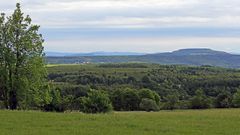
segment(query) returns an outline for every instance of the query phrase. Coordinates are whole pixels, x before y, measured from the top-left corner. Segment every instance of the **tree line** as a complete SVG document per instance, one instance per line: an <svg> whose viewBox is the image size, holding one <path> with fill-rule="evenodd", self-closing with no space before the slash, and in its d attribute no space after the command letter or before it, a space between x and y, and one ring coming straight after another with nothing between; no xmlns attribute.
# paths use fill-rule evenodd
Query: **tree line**
<svg viewBox="0 0 240 135"><path fill-rule="evenodd" d="M198 109L221 108L236 108L240 107L240 89L232 95L228 92L224 92L220 94L216 97L210 97L206 95L202 89L198 89L193 96L186 100L182 99L179 95L174 94L170 94L165 97L161 97L158 93L152 90L146 88L140 89L127 88L119 89L112 91L94 90L88 87L84 86L68 86L62 89L56 88L55 92L58 91L57 97L57 102L53 102L48 106L47 111L64 111L68 110L73 111L79 111L91 113L107 112L112 110L119 111L158 111L163 110L186 109Z"/></svg>
<svg viewBox="0 0 240 135"><path fill-rule="evenodd" d="M86 96L89 90L92 89L105 92L112 104L114 110L119 111L162 110L185 109L196 109L219 108L224 108L239 107L240 72L236 69L229 69L207 66L197 67L179 66L177 65L169 66L153 64L136 64L134 67L134 63L123 63L123 65L119 64L114 65L114 64L73 65L49 67L48 69L49 73L48 77L59 90L61 97L71 97L71 103L72 105L70 110L81 110L80 106L76 105L77 101L80 101L79 98ZM159 95L159 101L157 102L152 98L142 98L139 93L143 90L147 90L154 93L148 95ZM150 109L146 107L151 105Z"/></svg>

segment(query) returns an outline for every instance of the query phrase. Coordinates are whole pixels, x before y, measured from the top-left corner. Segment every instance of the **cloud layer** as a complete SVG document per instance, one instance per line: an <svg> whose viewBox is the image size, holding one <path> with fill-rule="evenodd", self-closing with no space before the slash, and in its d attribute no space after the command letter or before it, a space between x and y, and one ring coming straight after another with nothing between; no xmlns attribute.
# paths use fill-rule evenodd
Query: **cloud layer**
<svg viewBox="0 0 240 135"><path fill-rule="evenodd" d="M191 26L232 27L240 27L240 1L238 0L198 0L127 0L43 0L39 1L25 0L2 0L0 7L3 11L10 12L14 7L14 2L21 2L25 12L33 17L36 22L42 24L45 28L54 27L66 28L73 27L94 27L107 28L112 27L117 28L128 27L126 28L158 27L172 27L176 26L181 27Z"/></svg>
<svg viewBox="0 0 240 135"><path fill-rule="evenodd" d="M43 0L39 1L29 0L0 0L0 10L9 14L13 11L16 2L21 2L24 12L32 17L34 22L42 26L42 31L47 37L46 48L53 50L58 50L59 47L54 49L57 39L62 39L61 44L68 44L70 40L74 41L73 46L79 46L79 48L86 48L86 42L90 39L100 44L105 48L112 48L123 49L127 50L129 48L120 45L116 39L125 39L128 43L137 44L132 42L138 39L146 39L144 40L137 40L142 42L141 48L145 47L145 51L154 50L150 48L154 48L162 51L164 47L163 47L156 43L156 38L167 41L169 38L173 39L177 39L181 38L185 40L189 39L187 46L182 43L176 42L171 42L172 46L170 49L188 47L196 47L207 46L201 42L204 36L204 42L209 40L208 47L212 48L220 43L220 37L224 39L224 44L228 45L228 48L234 48L230 51L235 51L238 44L235 40L231 42L230 39L239 37L240 25L240 0L180 0ZM138 49L138 47L130 47L132 51L144 51L144 49ZM60 50L70 51L62 45ZM225 50L229 50L221 45L220 49ZM97 51L98 49L92 47L91 51ZM202 39L200 40L191 40L194 38ZM151 38L154 42L149 41Z"/></svg>

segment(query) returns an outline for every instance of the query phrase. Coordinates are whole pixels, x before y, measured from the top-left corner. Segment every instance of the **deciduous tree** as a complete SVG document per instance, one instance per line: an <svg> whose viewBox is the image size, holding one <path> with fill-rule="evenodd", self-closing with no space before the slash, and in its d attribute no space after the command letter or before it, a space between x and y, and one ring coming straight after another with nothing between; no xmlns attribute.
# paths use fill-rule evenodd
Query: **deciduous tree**
<svg viewBox="0 0 240 135"><path fill-rule="evenodd" d="M20 8L19 2L16 6L16 9L12 15L6 18L3 14L0 18L0 70L1 74L0 78L1 84L0 89L6 105L6 108L15 109L20 108L41 107L45 104L49 103L52 100L49 96L49 91L46 85L46 72L43 57L44 56L43 49L43 40L42 35L38 33L39 27L41 27L37 25L33 25L30 17L24 15Z"/></svg>

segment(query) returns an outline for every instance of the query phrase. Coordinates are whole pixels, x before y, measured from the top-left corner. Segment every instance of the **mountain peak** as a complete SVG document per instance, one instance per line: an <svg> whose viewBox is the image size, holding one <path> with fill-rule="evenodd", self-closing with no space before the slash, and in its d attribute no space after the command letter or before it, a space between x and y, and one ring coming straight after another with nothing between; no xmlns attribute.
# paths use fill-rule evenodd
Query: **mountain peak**
<svg viewBox="0 0 240 135"><path fill-rule="evenodd" d="M220 51L216 51L211 49L205 48L192 48L188 49L182 49L175 51L172 52L172 54L177 55L227 55L228 53Z"/></svg>

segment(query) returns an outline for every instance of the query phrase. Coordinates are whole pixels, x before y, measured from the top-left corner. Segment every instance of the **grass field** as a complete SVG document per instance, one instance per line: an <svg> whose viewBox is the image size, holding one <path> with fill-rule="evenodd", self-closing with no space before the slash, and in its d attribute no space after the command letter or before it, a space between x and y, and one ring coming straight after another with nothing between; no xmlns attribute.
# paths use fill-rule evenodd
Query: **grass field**
<svg viewBox="0 0 240 135"><path fill-rule="evenodd" d="M116 112L108 114L102 114L90 115L78 113L54 113L34 112L12 111L0 111L0 134L3 135L240 135L240 109L212 110L195 110L173 111L163 111L155 113L139 112Z"/></svg>

